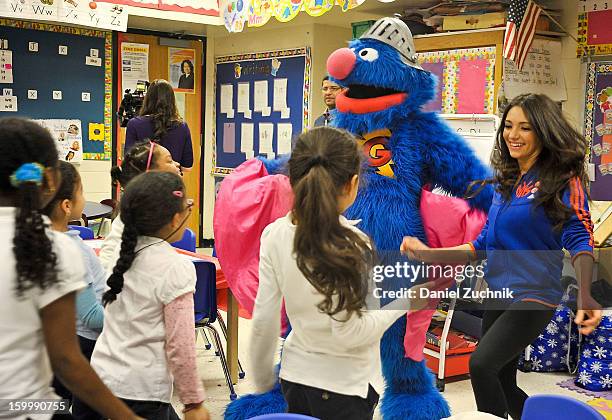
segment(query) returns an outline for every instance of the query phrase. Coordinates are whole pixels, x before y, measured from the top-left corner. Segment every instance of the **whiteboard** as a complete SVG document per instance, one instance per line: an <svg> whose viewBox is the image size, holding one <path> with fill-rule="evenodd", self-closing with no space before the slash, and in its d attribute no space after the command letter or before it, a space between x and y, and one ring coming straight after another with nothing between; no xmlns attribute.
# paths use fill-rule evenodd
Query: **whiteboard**
<svg viewBox="0 0 612 420"><path fill-rule="evenodd" d="M495 137L500 124L500 117L490 114L438 114L452 129L463 137L476 154L481 161L487 165L490 165L490 157L495 145Z"/></svg>

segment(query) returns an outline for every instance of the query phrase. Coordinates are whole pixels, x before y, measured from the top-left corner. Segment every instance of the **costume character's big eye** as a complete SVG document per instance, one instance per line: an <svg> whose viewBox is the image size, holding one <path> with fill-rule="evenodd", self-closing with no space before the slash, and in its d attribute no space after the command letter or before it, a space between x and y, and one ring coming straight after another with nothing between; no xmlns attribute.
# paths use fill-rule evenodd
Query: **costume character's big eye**
<svg viewBox="0 0 612 420"><path fill-rule="evenodd" d="M365 48L361 50L360 50L358 54L360 58L366 61L370 62L374 61L378 59L379 55L378 51L372 48Z"/></svg>

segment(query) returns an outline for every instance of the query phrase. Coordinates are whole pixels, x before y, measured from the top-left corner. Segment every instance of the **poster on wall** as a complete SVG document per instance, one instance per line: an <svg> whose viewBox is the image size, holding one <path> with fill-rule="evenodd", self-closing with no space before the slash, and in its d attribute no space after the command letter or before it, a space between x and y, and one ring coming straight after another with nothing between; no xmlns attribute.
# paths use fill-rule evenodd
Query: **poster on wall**
<svg viewBox="0 0 612 420"><path fill-rule="evenodd" d="M83 160L82 143L82 126L80 120L54 119L44 119L40 120L34 120L50 131L51 135L56 141L56 146L58 150L59 159L64 161L73 162L80 162Z"/></svg>
<svg viewBox="0 0 612 420"><path fill-rule="evenodd" d="M148 81L149 79L148 67L149 53L149 44L129 43L125 42L121 44L121 62L122 90L130 89L133 92L136 88L138 81L141 80Z"/></svg>
<svg viewBox="0 0 612 420"><path fill-rule="evenodd" d="M510 99L525 93L534 93L545 94L557 101L563 101L567 100L567 94L561 62L561 53L562 45L560 41L539 39L534 39L531 47L522 69L519 71L514 62L508 60L504 60L504 78L503 80L505 96Z"/></svg>
<svg viewBox="0 0 612 420"><path fill-rule="evenodd" d="M590 145L591 154L590 161L594 166L595 178L591 185L591 199L605 201L612 200L612 61L606 62L595 62L588 64L587 85L585 107L585 136Z"/></svg>
<svg viewBox="0 0 612 420"><path fill-rule="evenodd" d="M609 29L612 21L612 2L608 0L578 0L578 35L577 56L588 55L607 55L612 54L612 33Z"/></svg>
<svg viewBox="0 0 612 420"><path fill-rule="evenodd" d="M196 75L195 71L196 67L196 52L194 49L178 48L168 48L168 66L168 80L176 92L195 94L196 79Z"/></svg>
<svg viewBox="0 0 612 420"><path fill-rule="evenodd" d="M418 62L424 69L435 75L438 80L436 96L423 108L428 111L439 112L447 114L486 114L493 113L494 107L494 80L496 47L460 49L417 53Z"/></svg>

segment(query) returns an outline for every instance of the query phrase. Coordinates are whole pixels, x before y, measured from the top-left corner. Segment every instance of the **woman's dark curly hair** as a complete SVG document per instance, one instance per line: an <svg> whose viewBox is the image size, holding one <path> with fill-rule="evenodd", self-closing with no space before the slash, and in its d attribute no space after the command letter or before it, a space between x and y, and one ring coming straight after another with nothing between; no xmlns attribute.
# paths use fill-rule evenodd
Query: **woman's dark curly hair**
<svg viewBox="0 0 612 420"><path fill-rule="evenodd" d="M178 175L164 172L148 172L138 176L131 181L125 191L120 204L120 217L125 226L123 231L120 256L106 284L111 288L103 295L102 304L106 305L116 300L118 294L122 291L124 280L124 275L130 268L137 254L136 248L138 236L154 236L165 226L169 224L174 216L185 209L185 188L182 180ZM178 195L177 191L183 193Z"/></svg>
<svg viewBox="0 0 612 420"><path fill-rule="evenodd" d="M140 113L141 116L151 116L154 127L154 131L153 140L163 145L163 138L170 129L177 126L183 121L178 112L173 88L167 80L157 79L152 82L147 90Z"/></svg>
<svg viewBox="0 0 612 420"><path fill-rule="evenodd" d="M288 163L290 181L294 194L294 202L292 214L297 226L293 245L298 267L305 277L324 298L317 308L332 317L342 311L347 311L347 318L354 313L360 315L363 308L368 290L368 276L372 268L374 255L369 243L356 232L341 224L339 220L338 198L352 178L360 173L362 155L353 136L348 132L328 127L319 127L303 133L299 136Z"/></svg>
<svg viewBox="0 0 612 420"><path fill-rule="evenodd" d="M560 229L573 213L562 201L564 190L568 187L570 179L577 177L584 186L586 180L584 167L587 145L585 138L564 118L557 104L546 95L538 94L525 94L514 98L508 105L503 114L501 124L496 136L495 148L492 154L491 163L495 172L495 180L498 190L506 200L510 200L511 194L521 175L517 160L511 156L503 136L507 116L510 110L516 106L520 107L526 116L535 136L541 144L541 151L537 158L535 165L537 169L540 183L539 190L534 203L543 207L548 217L556 229Z"/></svg>
<svg viewBox="0 0 612 420"><path fill-rule="evenodd" d="M22 182L16 187L11 184L11 175L25 163L37 163L47 168L56 168L58 164L58 152L55 146L55 141L47 130L33 121L20 118L0 119L0 194L13 202L16 208L16 219L13 243L13 250L16 260L17 281L16 288L17 296L22 297L25 292L34 287L44 289L58 282L56 263L57 259L46 231L41 212L42 202L42 187L33 182Z"/></svg>

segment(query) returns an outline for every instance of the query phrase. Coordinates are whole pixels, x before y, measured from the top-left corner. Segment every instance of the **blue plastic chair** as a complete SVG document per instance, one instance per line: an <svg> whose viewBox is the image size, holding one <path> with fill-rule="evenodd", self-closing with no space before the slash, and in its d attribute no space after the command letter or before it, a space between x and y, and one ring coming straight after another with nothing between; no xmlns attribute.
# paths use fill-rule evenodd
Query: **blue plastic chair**
<svg viewBox="0 0 612 420"><path fill-rule="evenodd" d="M566 396L558 395L535 395L527 399L525 403L521 420L606 420L603 416L593 408L581 401Z"/></svg>
<svg viewBox="0 0 612 420"><path fill-rule="evenodd" d="M184 232L182 239L178 241L171 244L173 247L181 249L192 252L196 252L196 238L194 232L188 228Z"/></svg>
<svg viewBox="0 0 612 420"><path fill-rule="evenodd" d="M79 232L79 236L84 240L90 240L94 239L94 232L91 228L84 226L71 225L70 224L69 229L78 231Z"/></svg>
<svg viewBox="0 0 612 420"><path fill-rule="evenodd" d="M246 420L321 420L314 417L298 414L282 413L276 413L274 414L267 414L253 417Z"/></svg>
<svg viewBox="0 0 612 420"><path fill-rule="evenodd" d="M230 391L230 399L234 401L237 397L231 379L226 357L223 349L220 337L216 329L212 325L217 319L216 280L216 268L213 262L205 261L194 261L197 278L194 296L195 322L196 338L199 331L207 342L208 341L204 331L207 329L211 336L216 349L216 353L220 358L227 384Z"/></svg>

